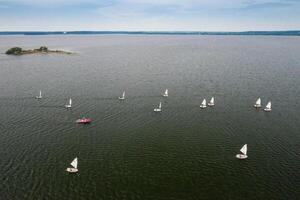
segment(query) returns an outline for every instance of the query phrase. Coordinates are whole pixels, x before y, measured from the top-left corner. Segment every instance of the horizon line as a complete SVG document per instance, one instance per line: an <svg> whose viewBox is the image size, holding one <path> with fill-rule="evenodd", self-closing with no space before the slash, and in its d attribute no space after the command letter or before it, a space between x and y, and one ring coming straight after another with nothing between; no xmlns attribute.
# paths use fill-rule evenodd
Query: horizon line
<svg viewBox="0 0 300 200"><path fill-rule="evenodd" d="M0 35L55 35L76 34L143 34L147 35L147 34L151 35L155 34L176 35L283 35L300 36L300 30L258 30L252 31L254 30L248 31L141 31L143 30L137 31L125 31L121 30L117 31L111 30L94 31L86 30L68 31L64 30L66 31L0 31Z"/></svg>

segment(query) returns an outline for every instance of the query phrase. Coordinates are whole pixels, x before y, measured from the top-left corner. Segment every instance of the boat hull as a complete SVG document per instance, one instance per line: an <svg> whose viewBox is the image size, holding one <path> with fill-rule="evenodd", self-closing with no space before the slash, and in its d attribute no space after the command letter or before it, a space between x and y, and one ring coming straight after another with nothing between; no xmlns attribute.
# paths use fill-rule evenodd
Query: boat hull
<svg viewBox="0 0 300 200"><path fill-rule="evenodd" d="M78 169L74 168L67 168L66 171L70 173L77 173L78 171Z"/></svg>
<svg viewBox="0 0 300 200"><path fill-rule="evenodd" d="M158 108L156 108L155 107L154 112L161 112L162 110Z"/></svg>
<svg viewBox="0 0 300 200"><path fill-rule="evenodd" d="M261 105L256 105L255 103L254 107L257 108L261 108Z"/></svg>
<svg viewBox="0 0 300 200"><path fill-rule="evenodd" d="M168 97L168 95L164 94L163 93L163 97Z"/></svg>
<svg viewBox="0 0 300 200"><path fill-rule="evenodd" d="M93 121L89 118L85 119L80 119L76 120L76 123L83 124L88 124L92 122Z"/></svg>
<svg viewBox="0 0 300 200"><path fill-rule="evenodd" d="M249 158L247 157L249 156L242 154L237 154L236 157L237 158L242 160L243 159Z"/></svg>
<svg viewBox="0 0 300 200"><path fill-rule="evenodd" d="M206 108L208 106L204 105L200 105L200 108Z"/></svg>
<svg viewBox="0 0 300 200"><path fill-rule="evenodd" d="M66 108L71 108L71 105L65 105Z"/></svg>
<svg viewBox="0 0 300 200"><path fill-rule="evenodd" d="M269 112L273 109L265 108L264 111Z"/></svg>
<svg viewBox="0 0 300 200"><path fill-rule="evenodd" d="M208 103L208 106L214 106L216 104L212 103Z"/></svg>
<svg viewBox="0 0 300 200"><path fill-rule="evenodd" d="M119 100L124 100L126 98L122 97L118 97Z"/></svg>

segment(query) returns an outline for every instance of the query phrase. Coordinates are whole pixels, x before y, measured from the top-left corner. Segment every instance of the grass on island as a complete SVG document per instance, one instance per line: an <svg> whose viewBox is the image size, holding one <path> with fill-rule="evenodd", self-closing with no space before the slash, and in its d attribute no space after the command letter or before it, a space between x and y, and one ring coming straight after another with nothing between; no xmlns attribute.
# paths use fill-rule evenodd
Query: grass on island
<svg viewBox="0 0 300 200"><path fill-rule="evenodd" d="M48 47L44 46L41 46L41 47L37 49L33 49L25 50L19 47L14 47L7 50L6 53L8 55L17 55L34 54L39 54L41 53L46 54L50 53L67 54L74 54L71 52L69 52L61 50L49 50Z"/></svg>

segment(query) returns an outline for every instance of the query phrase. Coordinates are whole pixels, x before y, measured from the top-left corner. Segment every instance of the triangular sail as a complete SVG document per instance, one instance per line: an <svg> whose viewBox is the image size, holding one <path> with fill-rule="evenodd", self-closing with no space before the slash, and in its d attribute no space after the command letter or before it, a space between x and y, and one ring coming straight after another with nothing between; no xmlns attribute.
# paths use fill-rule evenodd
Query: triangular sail
<svg viewBox="0 0 300 200"><path fill-rule="evenodd" d="M159 109L161 109L162 105L161 101L159 104Z"/></svg>
<svg viewBox="0 0 300 200"><path fill-rule="evenodd" d="M71 163L72 166L77 169L78 161L77 156Z"/></svg>
<svg viewBox="0 0 300 200"><path fill-rule="evenodd" d="M125 98L125 90L122 95L122 98Z"/></svg>
<svg viewBox="0 0 300 200"><path fill-rule="evenodd" d="M70 97L69 102L70 107L72 104L72 99Z"/></svg>
<svg viewBox="0 0 300 200"><path fill-rule="evenodd" d="M39 96L40 98L42 95L41 91L40 89Z"/></svg>
<svg viewBox="0 0 300 200"><path fill-rule="evenodd" d="M247 144L246 144L239 150L245 155L247 155Z"/></svg>
<svg viewBox="0 0 300 200"><path fill-rule="evenodd" d="M203 100L201 105L206 106L206 99Z"/></svg>
<svg viewBox="0 0 300 200"><path fill-rule="evenodd" d="M166 95L164 96L168 96L168 89L166 89L164 94Z"/></svg>
<svg viewBox="0 0 300 200"><path fill-rule="evenodd" d="M267 109L271 109L271 102L268 102L268 104L266 106Z"/></svg>
<svg viewBox="0 0 300 200"><path fill-rule="evenodd" d="M210 101L210 104L214 104L214 97L212 97Z"/></svg>
<svg viewBox="0 0 300 200"><path fill-rule="evenodd" d="M259 97L256 102L257 107L258 106L261 106L261 99Z"/></svg>

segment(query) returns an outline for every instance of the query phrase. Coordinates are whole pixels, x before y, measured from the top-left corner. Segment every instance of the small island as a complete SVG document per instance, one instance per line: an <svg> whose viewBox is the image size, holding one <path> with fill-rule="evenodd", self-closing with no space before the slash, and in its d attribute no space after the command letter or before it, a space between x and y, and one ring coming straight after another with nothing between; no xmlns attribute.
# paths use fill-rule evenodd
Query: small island
<svg viewBox="0 0 300 200"><path fill-rule="evenodd" d="M35 49L31 49L25 50L19 47L14 47L7 50L6 53L8 55L19 55L36 54L47 54L51 53L64 54L74 54L71 52L69 52L61 50L51 50L47 48L49 47L43 46L39 47L41 48Z"/></svg>

